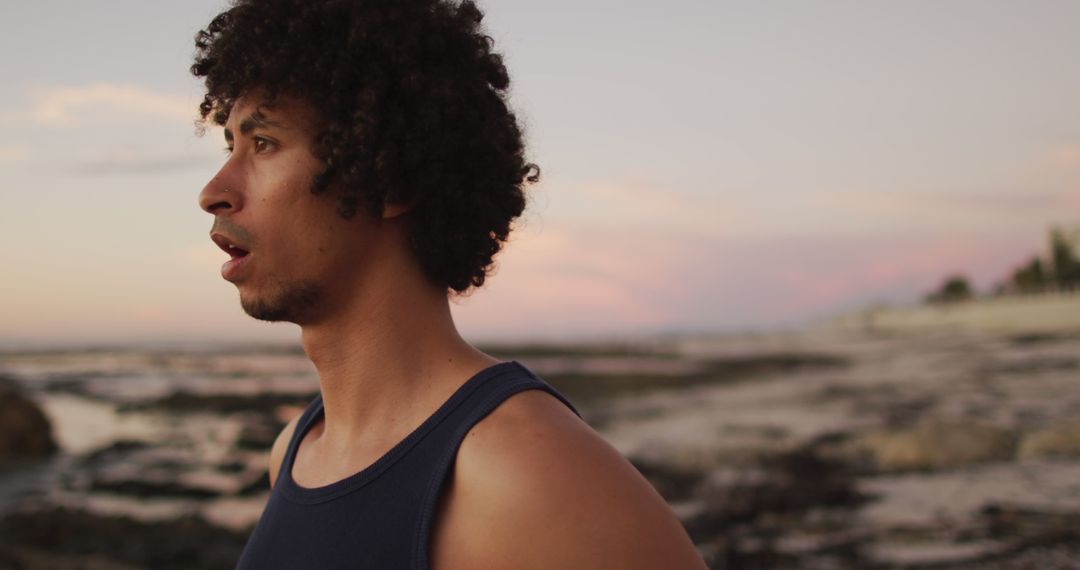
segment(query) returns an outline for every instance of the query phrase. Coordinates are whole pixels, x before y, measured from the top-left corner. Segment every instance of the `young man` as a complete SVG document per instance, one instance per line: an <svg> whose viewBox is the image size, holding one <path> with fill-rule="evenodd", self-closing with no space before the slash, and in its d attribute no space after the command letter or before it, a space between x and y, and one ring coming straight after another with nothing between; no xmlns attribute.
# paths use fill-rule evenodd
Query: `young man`
<svg viewBox="0 0 1080 570"><path fill-rule="evenodd" d="M210 238L230 255L221 275L237 287L243 309L254 318L300 324L304 349L318 370L321 395L282 431L270 453L271 497L240 559L240 568L699 568L704 565L673 513L635 469L586 425L561 396L517 362L501 362L464 342L452 321L447 295L479 286L524 204L523 185L538 178L536 167L524 161L521 131L504 101L509 79L501 60L479 28L482 15L471 2L455 4L440 0L239 0L198 35L194 74L206 81L202 118L223 126L230 157L199 195L200 206L215 217Z"/></svg>

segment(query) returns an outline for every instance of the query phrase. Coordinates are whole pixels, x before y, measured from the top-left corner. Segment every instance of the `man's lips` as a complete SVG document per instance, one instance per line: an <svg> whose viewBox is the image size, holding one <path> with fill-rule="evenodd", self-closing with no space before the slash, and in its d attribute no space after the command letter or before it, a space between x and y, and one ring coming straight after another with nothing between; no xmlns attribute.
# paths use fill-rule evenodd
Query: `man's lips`
<svg viewBox="0 0 1080 570"><path fill-rule="evenodd" d="M234 259L248 255L249 251L236 243L231 238L219 233L213 233L211 236L211 240Z"/></svg>
<svg viewBox="0 0 1080 570"><path fill-rule="evenodd" d="M230 259L223 264L221 268L221 274L223 278L229 281L235 281L238 277L240 272L248 260L249 256L249 251L245 248L237 244L230 238L220 233L211 233L211 240L224 251L230 255Z"/></svg>

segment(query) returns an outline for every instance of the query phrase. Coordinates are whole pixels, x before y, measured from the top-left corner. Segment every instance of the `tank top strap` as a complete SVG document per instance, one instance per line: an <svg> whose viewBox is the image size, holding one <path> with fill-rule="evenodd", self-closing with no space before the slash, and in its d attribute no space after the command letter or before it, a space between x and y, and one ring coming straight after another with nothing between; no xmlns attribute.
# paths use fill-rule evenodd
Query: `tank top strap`
<svg viewBox="0 0 1080 570"><path fill-rule="evenodd" d="M545 391L563 403L577 416L582 417L577 409L559 392L516 361L511 361L514 371L499 376L496 381L486 381L468 396L469 404L458 408L465 411L453 423L454 427L442 452L436 460L431 471L422 505L421 517L414 542L416 550L411 563L414 570L426 570L429 566L429 550L433 521L438 501L462 441L471 429L510 397L521 392L534 389Z"/></svg>
<svg viewBox="0 0 1080 570"><path fill-rule="evenodd" d="M280 478L289 471L287 466L293 465L292 458L295 454L303 435L306 434L311 423L322 408L322 397L321 392L315 396L302 413L291 435L290 440L278 471L273 487L277 488Z"/></svg>

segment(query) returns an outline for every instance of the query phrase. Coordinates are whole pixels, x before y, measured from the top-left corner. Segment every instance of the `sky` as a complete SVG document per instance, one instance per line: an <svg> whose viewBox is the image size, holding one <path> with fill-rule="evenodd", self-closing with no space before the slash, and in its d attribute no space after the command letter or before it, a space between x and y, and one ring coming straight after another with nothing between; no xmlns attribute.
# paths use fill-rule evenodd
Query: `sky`
<svg viewBox="0 0 1080 570"><path fill-rule="evenodd" d="M1044 247L1050 224L1080 222L1080 34L1080 3L1071 0L743 1L481 0L485 26L508 63L512 79L511 104L526 126L530 157L542 167L543 181L530 189L530 203L484 288L453 304L454 317L466 338L476 341L623 337L658 333L755 330L794 326L877 302L913 303L953 273L962 272L984 291ZM220 130L198 138L194 125L202 85L189 74L194 36L226 3L206 0L178 2L42 0L0 3L0 193L0 345L107 344L147 341L278 341L298 338L295 325L254 322L240 311L235 290L217 271L226 256L207 239L211 217L197 208L196 195L225 159Z"/></svg>

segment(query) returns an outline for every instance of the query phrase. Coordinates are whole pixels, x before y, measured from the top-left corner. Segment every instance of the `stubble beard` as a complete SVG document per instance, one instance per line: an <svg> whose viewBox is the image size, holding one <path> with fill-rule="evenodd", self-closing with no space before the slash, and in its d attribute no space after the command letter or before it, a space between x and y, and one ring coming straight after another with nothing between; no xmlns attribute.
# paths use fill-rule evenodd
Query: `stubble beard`
<svg viewBox="0 0 1080 570"><path fill-rule="evenodd" d="M313 313L321 296L317 286L311 283L303 282L291 284L279 284L274 292L266 295L250 297L240 296L241 306L245 313L256 319L271 322L281 322L285 321L301 324L305 321L307 316Z"/></svg>

